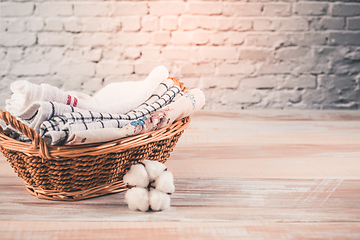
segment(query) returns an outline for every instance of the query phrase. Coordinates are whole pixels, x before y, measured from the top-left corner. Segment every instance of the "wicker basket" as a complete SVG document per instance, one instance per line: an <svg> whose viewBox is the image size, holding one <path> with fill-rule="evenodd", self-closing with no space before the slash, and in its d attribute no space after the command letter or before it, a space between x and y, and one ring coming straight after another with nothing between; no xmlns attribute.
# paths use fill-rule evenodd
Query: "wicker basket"
<svg viewBox="0 0 360 240"><path fill-rule="evenodd" d="M5 135L3 130L0 126L0 150L10 163L16 173L22 178L26 185L28 191L39 198L53 200L70 200L68 201L80 200L128 190L123 182L122 178L132 165L142 161L145 159L156 160L164 163L170 155L179 138L190 122L190 118L186 117L174 123L170 126L151 132L112 141L82 145L64 146L47 146L39 134L33 129L20 122L8 112L4 112L0 109L0 118L13 127L30 138L33 142L33 144L26 143L15 140Z"/></svg>

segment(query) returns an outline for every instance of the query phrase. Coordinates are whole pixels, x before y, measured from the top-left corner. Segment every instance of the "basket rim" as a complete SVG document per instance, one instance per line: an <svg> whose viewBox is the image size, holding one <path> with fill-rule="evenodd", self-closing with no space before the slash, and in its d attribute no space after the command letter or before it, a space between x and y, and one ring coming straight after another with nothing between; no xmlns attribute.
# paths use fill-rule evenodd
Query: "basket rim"
<svg viewBox="0 0 360 240"><path fill-rule="evenodd" d="M8 150L21 152L29 156L36 157L40 157L44 159L78 157L87 155L88 156L92 156L111 153L124 151L128 149L140 146L149 143L166 139L186 129L190 122L190 116L187 116L166 127L154 131L104 142L76 145L52 146L46 146L48 154L44 155L40 145L32 144L19 141L5 135L1 128L0 131L0 147Z"/></svg>

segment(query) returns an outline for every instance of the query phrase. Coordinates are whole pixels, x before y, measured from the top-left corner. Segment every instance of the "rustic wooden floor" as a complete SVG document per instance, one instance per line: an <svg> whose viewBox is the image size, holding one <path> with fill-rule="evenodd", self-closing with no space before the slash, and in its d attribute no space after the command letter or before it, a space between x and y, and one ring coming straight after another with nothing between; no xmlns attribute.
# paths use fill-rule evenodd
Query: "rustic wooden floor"
<svg viewBox="0 0 360 240"><path fill-rule="evenodd" d="M247 111L238 112L202 111L197 113L166 164L175 177L176 192L172 196L171 209L163 212L133 212L127 209L123 193L76 202L56 202L38 199L27 193L21 179L16 176L4 158L0 156L0 239L159 239L327 239L360 239L360 111Z"/></svg>

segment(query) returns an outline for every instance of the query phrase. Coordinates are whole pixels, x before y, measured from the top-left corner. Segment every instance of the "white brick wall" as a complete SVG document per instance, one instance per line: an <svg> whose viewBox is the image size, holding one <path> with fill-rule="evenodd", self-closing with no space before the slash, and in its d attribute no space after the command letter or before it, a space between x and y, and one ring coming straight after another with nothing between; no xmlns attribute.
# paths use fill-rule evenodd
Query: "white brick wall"
<svg viewBox="0 0 360 240"><path fill-rule="evenodd" d="M360 3L356 0L337 1L331 0L314 1L310 0L255 0L245 1L223 0L116 1L112 0L25 0L3 0L0 4L0 108L4 107L5 99L10 96L9 85L17 79L25 79L37 83L46 82L67 90L80 90L90 93L111 82L143 79L156 65L165 65L175 77L180 78L189 87L199 87L204 90L207 100L205 109L275 108L320 109L337 108L360 109Z"/></svg>

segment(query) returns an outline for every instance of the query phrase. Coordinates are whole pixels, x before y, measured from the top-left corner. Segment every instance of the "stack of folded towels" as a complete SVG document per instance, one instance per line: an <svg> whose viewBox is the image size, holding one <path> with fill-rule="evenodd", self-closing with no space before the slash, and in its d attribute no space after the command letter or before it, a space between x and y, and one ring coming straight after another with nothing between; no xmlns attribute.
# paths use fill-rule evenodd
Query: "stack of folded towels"
<svg viewBox="0 0 360 240"><path fill-rule="evenodd" d="M14 82L10 87L13 93L10 99L6 100L6 110L25 124L37 131L44 139L48 145L71 145L110 141L116 139L156 130L167 126L180 119L189 115L202 108L205 102L204 94L198 89L192 89L185 93L181 91L179 83L169 78L169 72L163 65L152 70L144 81L124 82L111 83L100 90L93 96L78 92L65 92L53 86L46 84L37 85L24 80ZM6 125L5 132L17 140L26 142L31 141L27 137Z"/></svg>

